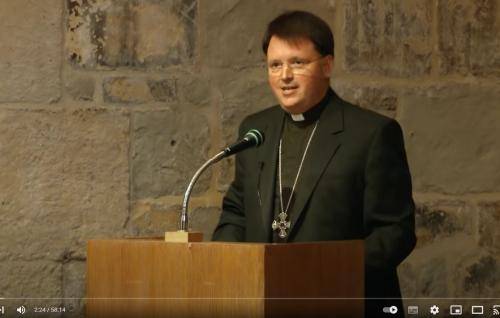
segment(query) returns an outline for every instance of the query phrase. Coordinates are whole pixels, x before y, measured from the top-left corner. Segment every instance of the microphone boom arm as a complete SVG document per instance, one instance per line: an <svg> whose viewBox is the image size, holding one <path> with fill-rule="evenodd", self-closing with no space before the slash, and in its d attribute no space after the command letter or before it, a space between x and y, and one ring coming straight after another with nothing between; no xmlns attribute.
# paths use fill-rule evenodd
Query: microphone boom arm
<svg viewBox="0 0 500 318"><path fill-rule="evenodd" d="M190 182L185 193L183 201L182 208L180 226L180 231L184 232L188 231L188 205L190 196L193 189L194 185L203 172L210 166L215 163L216 163L225 157L225 152L221 151L202 165L196 172Z"/></svg>
<svg viewBox="0 0 500 318"><path fill-rule="evenodd" d="M185 193L183 201L182 208L180 224L180 232L188 232L188 205L189 201L194 185L202 173L211 165L217 162L226 157L227 157L251 147L259 146L264 140L264 136L261 132L256 129L252 129L247 132L242 140L226 148L218 153L213 157L206 162L198 169L193 177L190 182Z"/></svg>

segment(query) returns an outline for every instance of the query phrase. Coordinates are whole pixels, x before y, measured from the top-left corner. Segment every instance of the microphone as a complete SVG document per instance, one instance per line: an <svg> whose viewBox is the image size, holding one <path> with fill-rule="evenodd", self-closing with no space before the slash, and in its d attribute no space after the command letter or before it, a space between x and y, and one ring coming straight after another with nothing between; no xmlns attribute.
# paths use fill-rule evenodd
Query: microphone
<svg viewBox="0 0 500 318"><path fill-rule="evenodd" d="M180 232L184 232L188 231L188 206L191 193L194 185L200 176L208 167L224 158L232 155L252 147L256 147L260 145L264 142L264 136L259 130L255 129L251 129L244 135L243 139L227 147L223 150L210 159L201 167L197 171L190 182L184 195L180 220ZM167 238L167 231L166 236L167 240Z"/></svg>
<svg viewBox="0 0 500 318"><path fill-rule="evenodd" d="M259 130L255 129L251 129L244 135L243 139L227 147L223 150L224 156L222 157L227 157L252 147L257 147L261 145L264 141L264 136Z"/></svg>

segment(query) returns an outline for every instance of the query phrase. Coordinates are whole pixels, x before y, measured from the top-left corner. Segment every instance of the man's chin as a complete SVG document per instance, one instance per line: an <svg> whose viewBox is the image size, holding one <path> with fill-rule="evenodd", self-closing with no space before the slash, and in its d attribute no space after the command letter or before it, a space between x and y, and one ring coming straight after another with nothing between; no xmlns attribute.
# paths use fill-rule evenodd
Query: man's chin
<svg viewBox="0 0 500 318"><path fill-rule="evenodd" d="M284 102L280 103L281 108L288 113L294 114L301 113L302 113L300 105L298 105L294 103L282 103Z"/></svg>

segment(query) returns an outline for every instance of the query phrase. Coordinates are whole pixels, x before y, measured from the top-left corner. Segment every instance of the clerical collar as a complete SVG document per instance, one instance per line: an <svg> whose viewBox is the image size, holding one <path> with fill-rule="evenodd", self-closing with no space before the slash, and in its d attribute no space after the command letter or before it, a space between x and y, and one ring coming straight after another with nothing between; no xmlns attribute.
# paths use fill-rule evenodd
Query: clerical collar
<svg viewBox="0 0 500 318"><path fill-rule="evenodd" d="M289 114L291 119L295 122L299 123L302 122L306 123L307 122L311 122L315 121L320 117L321 113L324 108L328 103L333 95L333 91L329 88L323 99L316 105L307 111L303 113L297 114Z"/></svg>

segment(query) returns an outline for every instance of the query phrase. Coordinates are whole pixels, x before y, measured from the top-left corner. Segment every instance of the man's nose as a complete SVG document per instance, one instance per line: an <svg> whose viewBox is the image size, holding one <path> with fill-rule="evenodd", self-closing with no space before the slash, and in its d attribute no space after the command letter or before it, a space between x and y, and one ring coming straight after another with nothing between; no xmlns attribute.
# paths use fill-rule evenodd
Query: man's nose
<svg viewBox="0 0 500 318"><path fill-rule="evenodd" d="M285 62L281 71L281 79L283 80L292 79L293 77L293 71L291 67L287 64Z"/></svg>

